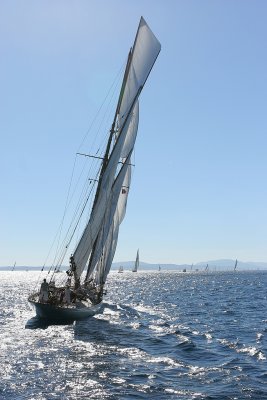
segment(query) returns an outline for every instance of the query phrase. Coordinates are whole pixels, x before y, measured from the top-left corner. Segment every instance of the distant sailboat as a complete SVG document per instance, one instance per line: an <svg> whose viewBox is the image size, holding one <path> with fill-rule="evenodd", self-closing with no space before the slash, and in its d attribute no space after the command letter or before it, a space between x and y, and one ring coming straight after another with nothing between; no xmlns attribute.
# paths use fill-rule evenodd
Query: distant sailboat
<svg viewBox="0 0 267 400"><path fill-rule="evenodd" d="M137 252L134 268L133 266L132 272L137 272L137 271L139 267L139 248Z"/></svg>
<svg viewBox="0 0 267 400"><path fill-rule="evenodd" d="M205 272L208 272L209 270L209 268L208 263L205 268Z"/></svg>
<svg viewBox="0 0 267 400"><path fill-rule="evenodd" d="M123 266L120 266L118 272L119 273L123 273L124 269Z"/></svg>
<svg viewBox="0 0 267 400"><path fill-rule="evenodd" d="M158 271L161 271L161 266L159 264Z"/></svg>
<svg viewBox="0 0 267 400"><path fill-rule="evenodd" d="M115 253L118 239L119 227L125 215L131 175L131 156L133 151L138 128L139 114L139 97L161 49L161 45L143 18L141 17L134 43L129 53L119 96L114 117L102 157L96 156L92 157L101 160L101 164L97 169L97 173L93 180L97 186L88 203L89 195L79 215L84 216L84 209L88 212L89 218L84 222L85 226L76 245L72 242L76 228L75 227L63 254L54 270L57 271L71 244L73 252L70 256L70 266L65 277L58 286L52 285L54 272L49 283L45 279L42 284L40 294L36 291L29 296L28 301L34 305L38 316L55 320L75 320L85 318L101 311L105 283L110 270ZM90 211L86 208L87 204L91 207ZM88 157L92 156L86 154L81 154Z"/></svg>
<svg viewBox="0 0 267 400"><path fill-rule="evenodd" d="M238 261L236 258L234 269L235 272L237 268Z"/></svg>
<svg viewBox="0 0 267 400"><path fill-rule="evenodd" d="M12 268L12 271L14 271L16 264L16 260Z"/></svg>

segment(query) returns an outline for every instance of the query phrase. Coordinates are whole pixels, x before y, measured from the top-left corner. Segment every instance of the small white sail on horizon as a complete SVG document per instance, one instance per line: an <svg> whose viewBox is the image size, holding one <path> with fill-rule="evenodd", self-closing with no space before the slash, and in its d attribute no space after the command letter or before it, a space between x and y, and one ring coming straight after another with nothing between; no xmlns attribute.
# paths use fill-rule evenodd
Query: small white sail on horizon
<svg viewBox="0 0 267 400"><path fill-rule="evenodd" d="M132 272L137 272L137 271L139 267L139 248L137 251L136 258L134 266L132 270Z"/></svg>
<svg viewBox="0 0 267 400"><path fill-rule="evenodd" d="M238 260L236 259L234 267L234 271L236 271L237 268Z"/></svg>

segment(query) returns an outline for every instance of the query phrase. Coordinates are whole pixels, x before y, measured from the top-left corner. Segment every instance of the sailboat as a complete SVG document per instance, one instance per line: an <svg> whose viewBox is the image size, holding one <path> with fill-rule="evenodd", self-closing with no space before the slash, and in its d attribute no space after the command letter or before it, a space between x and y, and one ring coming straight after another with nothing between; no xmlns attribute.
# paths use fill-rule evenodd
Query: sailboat
<svg viewBox="0 0 267 400"><path fill-rule="evenodd" d="M118 272L119 273L123 273L124 268L122 267L124 266L120 266Z"/></svg>
<svg viewBox="0 0 267 400"><path fill-rule="evenodd" d="M237 269L238 260L236 259L234 267L234 273Z"/></svg>
<svg viewBox="0 0 267 400"><path fill-rule="evenodd" d="M137 271L139 267L139 248L136 255L136 258L134 266L132 270L132 272L137 272Z"/></svg>
<svg viewBox="0 0 267 400"><path fill-rule="evenodd" d="M125 215L128 194L130 186L131 174L131 158L137 133L139 116L139 97L161 49L161 45L149 27L145 20L141 17L133 46L129 52L115 113L104 152L102 157L93 157L101 160L98 174L94 180L97 184L88 219L81 235L69 258L69 269L64 283L59 286L55 284L54 273L48 283L45 279L41 286L41 291L32 293L28 299L31 304L35 306L37 316L54 320L76 320L86 318L101 311L105 285L112 263L118 239L119 227ZM68 244L66 252L70 248Z"/></svg>

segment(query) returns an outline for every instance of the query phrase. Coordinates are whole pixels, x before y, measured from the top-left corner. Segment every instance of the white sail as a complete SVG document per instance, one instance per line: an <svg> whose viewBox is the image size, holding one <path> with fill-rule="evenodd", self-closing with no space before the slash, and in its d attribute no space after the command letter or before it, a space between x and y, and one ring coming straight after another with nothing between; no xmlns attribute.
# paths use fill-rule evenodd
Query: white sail
<svg viewBox="0 0 267 400"><path fill-rule="evenodd" d="M162 47L148 26L143 18L141 18L134 45L133 50L130 56L125 75L125 83L124 81L119 103L120 107L117 108L118 115L114 116L118 126L117 140L110 155L99 185L98 195L88 223L76 248L73 256L76 267L76 273L79 278L87 263L95 242L102 228L106 210L109 205L110 197L113 183L116 176L119 160L127 156L129 152L133 147L135 141L137 130L137 119L132 117L138 113L138 104L137 100L157 57ZM132 130L131 136L127 133Z"/></svg>
<svg viewBox="0 0 267 400"><path fill-rule="evenodd" d="M235 272L237 268L238 261L236 258L234 269Z"/></svg>
<svg viewBox="0 0 267 400"><path fill-rule="evenodd" d="M124 89L119 112L119 126L122 126L129 110L137 94L143 87L152 68L161 49L161 45L147 24L143 17L141 18L136 36L134 46L131 55L129 69Z"/></svg>
<svg viewBox="0 0 267 400"><path fill-rule="evenodd" d="M119 199L116 210L114 215L112 224L109 230L104 247L102 248L102 252L101 256L98 260L97 264L95 268L96 274L96 279L97 283L102 284L106 281L107 276L110 270L115 253L118 240L119 227L124 218L126 210L127 200L129 191L131 176L131 167L132 166L128 165L128 169L123 183Z"/></svg>
<svg viewBox="0 0 267 400"><path fill-rule="evenodd" d="M113 237L112 232L116 230L117 220L119 226L120 222L119 220L122 213L118 212L118 207L120 207L121 202L120 198L122 198L125 190L124 188L125 182L129 182L130 172L130 155L126 160L113 186L108 206L106 210L101 229L98 236L95 244L94 249L87 272L86 276L86 280L88 280L92 274L97 264L102 262L105 249L113 247L112 244ZM126 207L126 203L124 209L124 211ZM114 217L116 213L116 219Z"/></svg>
<svg viewBox="0 0 267 400"><path fill-rule="evenodd" d="M137 253L134 267L132 271L133 272L137 272L137 271L139 267L139 248L137 252Z"/></svg>
<svg viewBox="0 0 267 400"><path fill-rule="evenodd" d="M104 246L106 248L110 246L112 248L109 254L113 253L114 255L115 251L118 237L118 227L122 221L124 217L126 210L127 198L130 185L131 175L131 162L129 161L126 172L124 181L121 188L121 194L118 199L118 203L114 215L116 215L116 218L111 219L109 214L110 213L106 212L102 227L99 235L98 236L96 245L94 246L94 250L90 260L90 264L88 268L86 276L86 281L90 277L95 268L96 265L103 261L103 253L106 253L106 250L102 250ZM137 131L138 127L139 115L139 111L138 100L133 110L126 138L127 143L128 151L132 151L135 141ZM110 211L110 204L107 209ZM98 266L98 272L100 267ZM125 162L125 158L123 161Z"/></svg>
<svg viewBox="0 0 267 400"><path fill-rule="evenodd" d="M127 133L131 124L131 118L128 119L119 136L114 147L103 175L98 197L97 201L93 209L88 223L78 244L74 253L74 260L76 265L78 278L81 275L85 267L93 247L95 241L101 228L106 209L108 206L111 190L116 174L123 147Z"/></svg>

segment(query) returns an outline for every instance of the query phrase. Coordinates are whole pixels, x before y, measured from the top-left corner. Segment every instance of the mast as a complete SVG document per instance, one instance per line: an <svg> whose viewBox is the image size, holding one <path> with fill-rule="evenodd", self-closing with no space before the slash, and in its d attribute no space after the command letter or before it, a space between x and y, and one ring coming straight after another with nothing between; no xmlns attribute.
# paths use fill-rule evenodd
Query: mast
<svg viewBox="0 0 267 400"><path fill-rule="evenodd" d="M125 88L128 76L131 61L132 53L132 49L130 49L128 56L125 70L121 88L119 97L117 105L113 122L110 131L110 133L105 153L103 161L97 188L94 200L93 207L94 207L98 198L102 180L102 177L107 166L110 150L111 145L113 136L115 132L115 128L117 119L122 101ZM86 278L88 274L89 269L90 270L93 257L93 254L95 250L99 234L98 234L95 240L93 245L92 252L91 252L88 264Z"/></svg>
<svg viewBox="0 0 267 400"><path fill-rule="evenodd" d="M102 165L101 169L97 188L94 201L93 206L94 207L98 197L102 179L103 174L107 166L110 150L111 145L113 136L115 132L115 127L117 119L123 96L123 91L124 91L128 75L131 59L132 53L131 48L128 57L124 75L121 89L117 105L113 122L110 131L110 133Z"/></svg>

